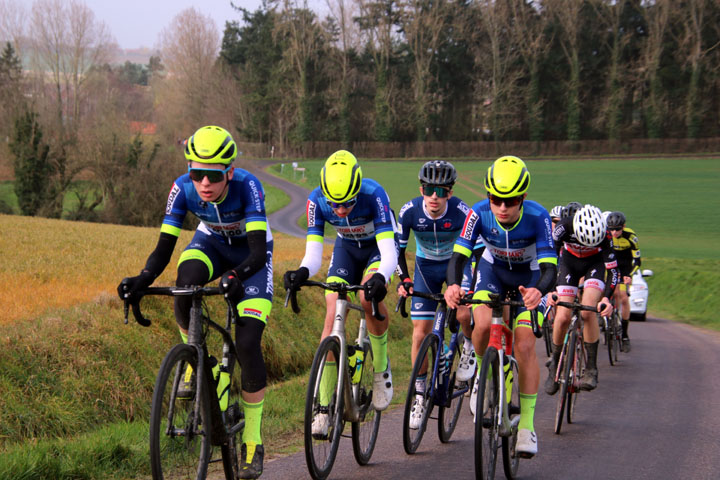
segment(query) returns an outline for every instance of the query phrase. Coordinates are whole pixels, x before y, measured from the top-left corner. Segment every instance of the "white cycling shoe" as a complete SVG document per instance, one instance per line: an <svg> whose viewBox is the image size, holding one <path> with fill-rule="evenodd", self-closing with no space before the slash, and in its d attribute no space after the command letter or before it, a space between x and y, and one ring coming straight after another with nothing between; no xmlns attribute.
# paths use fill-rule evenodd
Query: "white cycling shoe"
<svg viewBox="0 0 720 480"><path fill-rule="evenodd" d="M518 432L516 448L517 455L523 458L532 458L537 452L537 436L535 432L528 429L520 429Z"/></svg>
<svg viewBox="0 0 720 480"><path fill-rule="evenodd" d="M476 358L475 360L474 349L471 347L468 352L463 345L456 376L456 380L461 381L466 381L470 380L473 376L475 372Z"/></svg>
<svg viewBox="0 0 720 480"><path fill-rule="evenodd" d="M320 411L314 416L312 424L312 435L317 438L326 438L328 433L330 420L329 418L329 414L327 411L327 407L323 408L321 407Z"/></svg>
<svg viewBox="0 0 720 480"><path fill-rule="evenodd" d="M392 400L393 392L392 377L389 359L386 370L382 372L374 372L373 389L373 394L372 399L375 410L380 411L386 410Z"/></svg>
<svg viewBox="0 0 720 480"><path fill-rule="evenodd" d="M420 395L416 395L411 410L409 422L409 428L413 430L417 430L421 427L423 418L425 414L424 398Z"/></svg>

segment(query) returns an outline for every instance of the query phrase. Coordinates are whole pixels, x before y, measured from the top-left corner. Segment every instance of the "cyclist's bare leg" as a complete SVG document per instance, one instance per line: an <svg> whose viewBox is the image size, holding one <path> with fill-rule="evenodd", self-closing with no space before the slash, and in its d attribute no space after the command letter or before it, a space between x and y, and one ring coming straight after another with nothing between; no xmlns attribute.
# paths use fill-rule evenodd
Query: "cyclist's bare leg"
<svg viewBox="0 0 720 480"><path fill-rule="evenodd" d="M414 365L418 351L425 337L432 331L433 321L429 320L412 320L413 326L413 331L411 351L411 365ZM427 367L425 364L419 373L425 373Z"/></svg>
<svg viewBox="0 0 720 480"><path fill-rule="evenodd" d="M335 317L335 313L336 303L338 297L338 293L329 293L325 295L326 305L326 315L324 323L323 330L321 336L321 340L328 336L331 333Z"/></svg>
<svg viewBox="0 0 720 480"><path fill-rule="evenodd" d="M589 311L582 311L582 313L584 324L583 336L586 343L593 343L599 340L599 326L596 320L596 313ZM581 303L587 306L596 307L602 296L603 292L595 288L591 288L585 287Z"/></svg>
<svg viewBox="0 0 720 480"><path fill-rule="evenodd" d="M630 310L629 297L626 288L621 288L618 286L615 291L615 295L616 303L619 307L621 312L621 317L623 321L628 321L630 317Z"/></svg>
<svg viewBox="0 0 720 480"><path fill-rule="evenodd" d="M571 319L571 310L565 307L557 306L553 326L553 336L552 341L554 345L562 345ZM574 302L574 296L559 296L557 301L568 302Z"/></svg>
<svg viewBox="0 0 720 480"><path fill-rule="evenodd" d="M466 338L471 339L472 335L471 314L471 310L466 306L462 306L457 309L456 318L461 327L463 334Z"/></svg>
<svg viewBox="0 0 720 480"><path fill-rule="evenodd" d="M475 324L472 333L472 341L476 354L480 358L482 358L489 342L490 328L492 317L492 310L488 307L484 305L478 305L473 310L473 316Z"/></svg>
<svg viewBox="0 0 720 480"><path fill-rule="evenodd" d="M538 390L540 375L539 366L535 349L535 344L536 338L533 333L531 328L523 328L514 329L514 355L518 363L519 383L519 392L526 394L536 394Z"/></svg>

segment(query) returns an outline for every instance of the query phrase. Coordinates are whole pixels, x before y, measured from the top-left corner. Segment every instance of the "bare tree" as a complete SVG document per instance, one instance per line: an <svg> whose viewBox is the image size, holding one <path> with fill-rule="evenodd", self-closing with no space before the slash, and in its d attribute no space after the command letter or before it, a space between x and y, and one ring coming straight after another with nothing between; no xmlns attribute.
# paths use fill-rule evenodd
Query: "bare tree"
<svg viewBox="0 0 720 480"><path fill-rule="evenodd" d="M5 42L11 42L15 50L22 59L24 44L23 40L26 29L27 13L24 6L16 0L0 0L0 41Z"/></svg>
<svg viewBox="0 0 720 480"><path fill-rule="evenodd" d="M31 10L31 26L30 30L33 56L40 73L49 73L54 89L58 131L63 132L69 127L69 133L74 134L80 124L82 113L83 85L93 67L107 63L114 43L105 24L96 20L93 12L84 3L74 0L36 0Z"/></svg>
<svg viewBox="0 0 720 480"><path fill-rule="evenodd" d="M399 3L399 25L413 54L413 83L415 110L415 123L418 140L426 140L430 124L430 114L437 106L439 99L432 93L432 75L431 68L442 40L442 35L445 28L449 5L443 0L406 0Z"/></svg>
<svg viewBox="0 0 720 480"><path fill-rule="evenodd" d="M643 45L639 72L648 90L645 101L644 113L647 126L647 134L649 138L661 138L663 130L662 120L665 116L668 107L664 95L659 73L669 23L670 5L670 0L645 0L643 4L647 26L647 37Z"/></svg>
<svg viewBox="0 0 720 480"><path fill-rule="evenodd" d="M164 119L170 122L165 128L172 131L167 132L169 139L179 135L183 137L202 123L207 122L209 96L223 94L214 88L217 74L215 66L220 47L220 34L214 20L194 8L188 8L177 14L161 32L159 36L160 53L168 75L156 84L163 102Z"/></svg>

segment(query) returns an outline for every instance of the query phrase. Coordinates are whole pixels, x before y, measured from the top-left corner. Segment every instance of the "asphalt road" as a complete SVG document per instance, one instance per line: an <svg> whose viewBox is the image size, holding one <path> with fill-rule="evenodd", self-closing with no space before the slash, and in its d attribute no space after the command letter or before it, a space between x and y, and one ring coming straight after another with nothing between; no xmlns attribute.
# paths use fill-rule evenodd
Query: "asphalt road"
<svg viewBox="0 0 720 480"><path fill-rule="evenodd" d="M631 323L632 352L620 355L620 363L610 367L605 349L599 352L600 382L597 390L579 395L574 424L564 424L560 436L553 433L555 398L540 392L535 417L539 453L534 459L520 461L519 478L552 479L679 479L720 479L720 417L714 416L720 406L720 377L716 371L720 361L720 334L650 317L646 323ZM465 479L474 478L472 418L467 407L466 397L458 426L449 444L442 444L437 437L437 420L431 419L418 452L413 456L405 455L402 444L402 407L395 407L383 415L378 441L369 465L360 468L353 458L351 440L343 437L330 479L376 478L381 479L411 479L419 474L428 479L442 478ZM266 462L263 480L309 478L303 452ZM546 359L542 343L537 341L537 352L540 359ZM503 478L501 458L496 478Z"/></svg>

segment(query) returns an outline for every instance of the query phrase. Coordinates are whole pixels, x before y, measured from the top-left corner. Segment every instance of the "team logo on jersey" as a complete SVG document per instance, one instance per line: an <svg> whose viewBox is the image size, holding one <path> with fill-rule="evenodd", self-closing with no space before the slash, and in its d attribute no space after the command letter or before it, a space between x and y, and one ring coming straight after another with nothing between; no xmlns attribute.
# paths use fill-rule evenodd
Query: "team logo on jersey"
<svg viewBox="0 0 720 480"><path fill-rule="evenodd" d="M259 293L259 289L255 286L249 286L245 288L245 293L248 295L256 295Z"/></svg>
<svg viewBox="0 0 720 480"><path fill-rule="evenodd" d="M166 207L166 212L165 210L166 215L170 215L172 211L172 207L177 196L180 192L180 189L177 184L173 183L173 186L169 194Z"/></svg>
<svg viewBox="0 0 720 480"><path fill-rule="evenodd" d="M424 218L420 218L419 217L418 222L422 224L423 223L425 223L426 219Z"/></svg>
<svg viewBox="0 0 720 480"><path fill-rule="evenodd" d="M470 212L466 218L465 223L462 230L462 238L469 238L474 229L475 225L479 218L475 212Z"/></svg>
<svg viewBox="0 0 720 480"><path fill-rule="evenodd" d="M494 226L491 230L491 235L495 236L500 234L499 233L499 232Z"/></svg>
<svg viewBox="0 0 720 480"><path fill-rule="evenodd" d="M252 195L253 200L257 211L263 211L262 202L262 196L260 193L254 180L250 180L248 183L250 187Z"/></svg>
<svg viewBox="0 0 720 480"><path fill-rule="evenodd" d="M411 202L407 202L401 209L399 213L399 217L402 218L405 212L412 207L412 200Z"/></svg>
<svg viewBox="0 0 720 480"><path fill-rule="evenodd" d="M346 276L349 274L348 270L344 268L338 268L337 270L336 268L336 273L340 274L338 275Z"/></svg>
<svg viewBox="0 0 720 480"><path fill-rule="evenodd" d="M488 289L494 292L497 292L498 290L498 289L494 284L490 283L488 283L487 286Z"/></svg>
<svg viewBox="0 0 720 480"><path fill-rule="evenodd" d="M418 309L422 308L423 304L421 303L416 303L413 305L416 310L420 310Z"/></svg>
<svg viewBox="0 0 720 480"><path fill-rule="evenodd" d="M442 224L442 228L447 229L451 228L453 222L447 221Z"/></svg>
<svg viewBox="0 0 720 480"><path fill-rule="evenodd" d="M315 224L315 217L316 207L317 205L313 202L309 200L307 201L306 210L307 220L308 226L314 226Z"/></svg>
<svg viewBox="0 0 720 480"><path fill-rule="evenodd" d="M249 308L244 308L243 313L243 315L248 316L253 316L258 318L262 318L262 313L260 310Z"/></svg>

